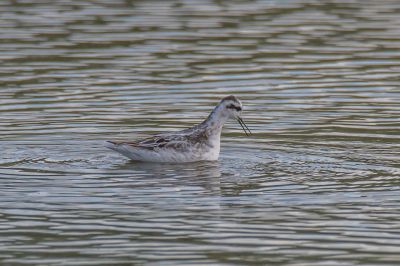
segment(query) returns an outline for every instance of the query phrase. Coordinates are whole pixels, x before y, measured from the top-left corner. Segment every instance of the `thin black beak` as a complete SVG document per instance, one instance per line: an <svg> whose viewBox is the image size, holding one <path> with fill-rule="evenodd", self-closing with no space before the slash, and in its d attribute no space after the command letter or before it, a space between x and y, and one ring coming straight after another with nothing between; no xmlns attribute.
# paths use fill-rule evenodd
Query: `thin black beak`
<svg viewBox="0 0 400 266"><path fill-rule="evenodd" d="M241 117L237 117L237 120L239 124L240 124L246 135L247 136L251 135L252 134L250 130L244 122L242 118Z"/></svg>

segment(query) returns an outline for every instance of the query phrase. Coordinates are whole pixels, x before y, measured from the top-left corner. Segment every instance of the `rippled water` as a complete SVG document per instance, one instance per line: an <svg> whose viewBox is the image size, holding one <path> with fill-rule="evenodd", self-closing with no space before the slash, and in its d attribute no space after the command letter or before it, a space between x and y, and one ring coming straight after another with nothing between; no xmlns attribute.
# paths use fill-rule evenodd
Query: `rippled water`
<svg viewBox="0 0 400 266"><path fill-rule="evenodd" d="M399 133L400 1L124 1L20 0L0 2L0 138L2 150L0 158L0 261L2 265L119 265L124 264L317 265L397 265L400 261L400 137ZM224 131L220 161L178 165L134 163L103 147L105 139L136 139L146 134L183 129L201 121L222 96L236 94L245 104L244 116L255 135L249 139L237 124L229 123Z"/></svg>

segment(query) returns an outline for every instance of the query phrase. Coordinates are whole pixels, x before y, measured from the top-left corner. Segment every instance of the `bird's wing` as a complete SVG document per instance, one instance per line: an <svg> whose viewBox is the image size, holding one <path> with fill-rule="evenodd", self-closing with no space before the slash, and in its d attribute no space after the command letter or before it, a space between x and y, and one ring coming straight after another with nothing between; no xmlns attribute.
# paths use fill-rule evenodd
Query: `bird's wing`
<svg viewBox="0 0 400 266"><path fill-rule="evenodd" d="M150 150L157 150L165 148L173 148L179 150L185 150L188 144L186 135L172 134L161 134L157 135L138 141L108 141L115 145L128 145L136 148L140 148Z"/></svg>

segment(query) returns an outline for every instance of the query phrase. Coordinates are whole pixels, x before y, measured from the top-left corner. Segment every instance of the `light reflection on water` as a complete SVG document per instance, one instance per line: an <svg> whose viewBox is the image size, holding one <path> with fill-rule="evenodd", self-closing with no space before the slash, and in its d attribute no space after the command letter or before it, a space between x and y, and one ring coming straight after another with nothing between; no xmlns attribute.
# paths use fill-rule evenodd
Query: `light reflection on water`
<svg viewBox="0 0 400 266"><path fill-rule="evenodd" d="M1 2L0 59L0 137L2 152L0 159L0 260L2 264L79 265L164 263L175 264L200 264L371 265L396 265L400 259L399 209L399 107L398 72L400 68L398 28L400 4L395 1L184 1L48 1ZM224 131L220 161L178 165L133 163L103 147L105 139L138 138L151 133L183 129L201 121L222 96L236 94L245 104L244 117L254 133L252 138L245 137L237 124L229 123Z"/></svg>

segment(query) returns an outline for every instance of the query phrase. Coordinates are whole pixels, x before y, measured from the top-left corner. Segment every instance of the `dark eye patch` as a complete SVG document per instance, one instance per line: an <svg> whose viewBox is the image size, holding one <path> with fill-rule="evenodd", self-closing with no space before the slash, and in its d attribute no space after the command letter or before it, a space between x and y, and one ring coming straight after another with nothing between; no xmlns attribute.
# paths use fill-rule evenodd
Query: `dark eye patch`
<svg viewBox="0 0 400 266"><path fill-rule="evenodd" d="M240 107L238 107L233 104L231 104L226 107L227 108L232 109L236 109L236 111L240 111L243 109Z"/></svg>

